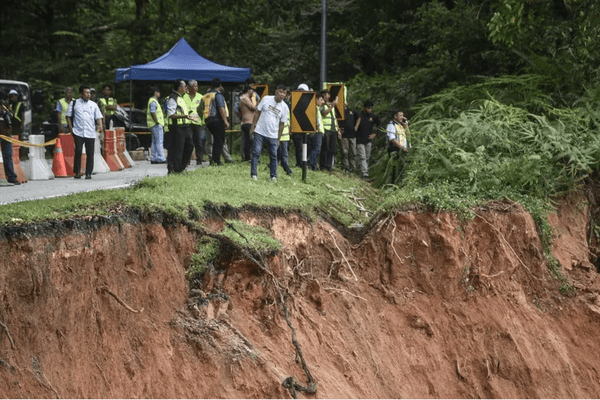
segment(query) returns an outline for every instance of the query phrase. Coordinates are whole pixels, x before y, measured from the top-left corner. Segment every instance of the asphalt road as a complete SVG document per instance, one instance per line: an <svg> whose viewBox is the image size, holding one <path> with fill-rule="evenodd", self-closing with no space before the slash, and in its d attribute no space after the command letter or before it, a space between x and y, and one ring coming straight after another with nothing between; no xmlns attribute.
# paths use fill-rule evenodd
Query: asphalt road
<svg viewBox="0 0 600 400"><path fill-rule="evenodd" d="M68 195L74 193L94 191L94 190L128 188L141 180L145 177L158 177L167 175L167 168L166 164L152 164L148 161L135 161L135 166L119 171L92 175L92 179L57 178L49 180L30 180L26 183L16 186L0 186L0 204L6 204L30 200L44 199ZM195 165L195 161L192 161L190 166L186 169L191 170L197 169L201 167Z"/></svg>

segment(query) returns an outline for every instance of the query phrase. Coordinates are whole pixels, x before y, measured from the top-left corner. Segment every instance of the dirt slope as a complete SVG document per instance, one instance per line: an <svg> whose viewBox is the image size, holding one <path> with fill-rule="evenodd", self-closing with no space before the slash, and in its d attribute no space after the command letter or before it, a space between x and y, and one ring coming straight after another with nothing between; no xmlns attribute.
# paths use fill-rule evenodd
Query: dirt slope
<svg viewBox="0 0 600 400"><path fill-rule="evenodd" d="M578 288L576 296L566 297L559 292L560 282L551 277L532 218L517 206L507 203L477 211L477 218L465 224L450 214L403 212L379 220L357 244L348 241L326 221L311 223L296 215L239 214L243 221L268 227L285 247L265 265L288 295L286 302L301 350L319 391L315 395L299 392L298 397L329 398L454 398L475 397L600 398L600 360L597 336L600 326L600 282L595 267L590 263L587 242L587 209L579 198L565 203L551 220L558 233L553 252L563 266L562 273ZM191 287L184 276L199 233L186 226L153 216L153 220L90 219L5 230L0 240L0 391L1 397L138 398L234 398L291 397L282 382L292 375L302 387L309 382L299 363L273 280L242 254L226 246L219 264ZM224 225L217 220L206 220L202 223L216 233Z"/></svg>

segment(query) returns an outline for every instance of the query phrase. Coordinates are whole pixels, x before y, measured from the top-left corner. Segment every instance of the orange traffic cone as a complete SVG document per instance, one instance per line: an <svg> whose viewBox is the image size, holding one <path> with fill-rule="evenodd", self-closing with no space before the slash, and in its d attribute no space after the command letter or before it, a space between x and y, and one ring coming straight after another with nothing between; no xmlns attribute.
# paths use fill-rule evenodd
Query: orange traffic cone
<svg viewBox="0 0 600 400"><path fill-rule="evenodd" d="M60 138L57 138L54 151L53 158L53 164L52 171L55 177L58 178L64 177L68 177L65 162L64 156L62 150Z"/></svg>

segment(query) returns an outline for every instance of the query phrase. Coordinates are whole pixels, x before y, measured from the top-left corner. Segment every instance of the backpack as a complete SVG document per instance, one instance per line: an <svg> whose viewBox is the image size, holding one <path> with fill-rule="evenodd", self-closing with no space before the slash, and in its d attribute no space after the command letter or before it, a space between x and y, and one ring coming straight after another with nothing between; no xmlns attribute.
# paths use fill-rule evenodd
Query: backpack
<svg viewBox="0 0 600 400"><path fill-rule="evenodd" d="M204 117L205 119L209 118L210 112L210 107L216 96L217 92L208 92L210 93L206 93L203 97L204 105ZM216 103L215 105L215 110L216 108Z"/></svg>

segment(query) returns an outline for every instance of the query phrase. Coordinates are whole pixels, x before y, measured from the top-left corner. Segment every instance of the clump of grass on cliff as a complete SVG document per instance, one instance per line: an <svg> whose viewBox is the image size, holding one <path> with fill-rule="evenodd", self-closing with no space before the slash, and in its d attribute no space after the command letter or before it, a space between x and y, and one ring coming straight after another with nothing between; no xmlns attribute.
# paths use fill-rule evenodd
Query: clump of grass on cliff
<svg viewBox="0 0 600 400"><path fill-rule="evenodd" d="M134 187L126 189L96 191L43 200L22 202L0 206L0 224L14 224L65 218L111 214L130 207L150 211L163 211L185 219L189 217L190 209L201 210L209 203L216 205L229 205L236 208L248 205L266 208L274 207L285 210L298 210L308 215L328 214L343 224L366 223L371 215L362 210L376 211L379 201L377 192L368 184L354 177L337 172L331 173L309 171L306 183L302 182L300 169L295 168L293 177L289 177L280 169L277 183L269 182L268 157L263 156L259 165L257 181L250 179L250 165L246 163L225 164L221 167L208 167L180 174L154 178L146 178Z"/></svg>

